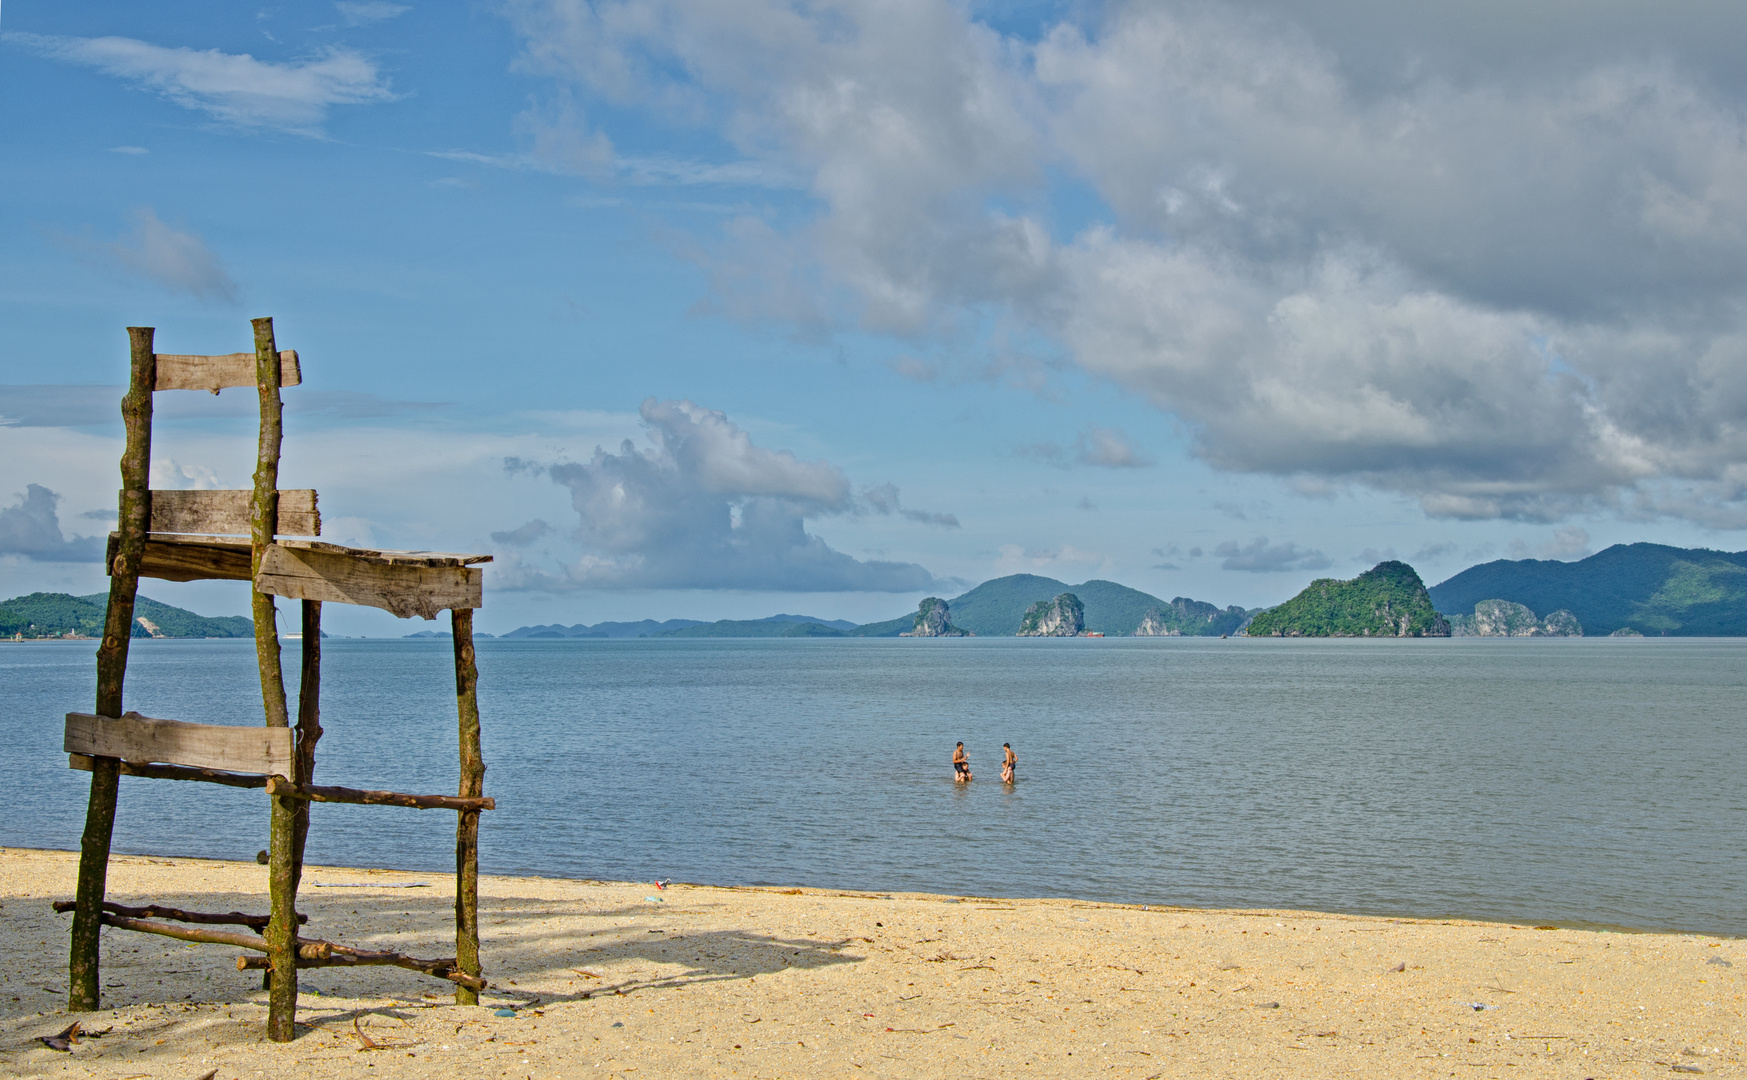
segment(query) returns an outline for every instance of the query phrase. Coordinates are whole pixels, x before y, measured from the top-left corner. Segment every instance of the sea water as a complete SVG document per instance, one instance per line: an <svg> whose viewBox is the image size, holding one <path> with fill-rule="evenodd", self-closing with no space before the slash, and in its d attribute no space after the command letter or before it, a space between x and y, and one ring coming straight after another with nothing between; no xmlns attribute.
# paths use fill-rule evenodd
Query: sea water
<svg viewBox="0 0 1747 1080"><path fill-rule="evenodd" d="M1747 639L1334 640L962 639L480 641L478 656L488 791L499 808L482 816L480 851L484 871L608 879L759 883L1226 907L1266 907L1747 934ZM427 793L454 792L457 778L452 656L447 640L327 640L317 783ZM93 642L0 645L1 845L77 849L89 783L61 754L62 714L93 707ZM261 792L123 777L114 850L246 860L267 844L267 801ZM260 701L252 641L135 641L125 705L150 716L219 723L258 723ZM447 871L453 868L453 813L319 804L312 809L311 863ZM950 754L964 740L976 780L953 784ZM999 781L1002 742L1019 755L1017 784ZM284 664L294 692L300 645L287 641Z"/></svg>

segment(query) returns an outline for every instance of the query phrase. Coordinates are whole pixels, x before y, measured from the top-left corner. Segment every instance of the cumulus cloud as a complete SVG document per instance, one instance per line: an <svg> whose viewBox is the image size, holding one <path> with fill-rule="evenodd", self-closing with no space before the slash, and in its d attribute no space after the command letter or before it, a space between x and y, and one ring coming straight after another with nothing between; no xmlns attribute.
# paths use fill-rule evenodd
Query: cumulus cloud
<svg viewBox="0 0 1747 1080"><path fill-rule="evenodd" d="M33 483L28 485L15 506L0 509L0 555L17 555L44 562L99 562L103 559L104 541L101 537L63 536L56 508L60 496L46 487Z"/></svg>
<svg viewBox="0 0 1747 1080"><path fill-rule="evenodd" d="M542 471L569 491L580 521L572 534L587 554L557 574L522 568L522 587L671 588L772 590L793 592L858 591L899 592L927 590L943 583L917 564L857 559L834 550L806 529L806 519L849 513L857 508L851 485L841 470L825 462L803 462L789 452L760 447L724 414L689 402L648 399L639 409L650 435L646 449L626 439L615 454L598 448L589 462L553 464ZM888 502L896 509L897 489L891 489ZM526 462L515 461L513 468L528 472Z"/></svg>
<svg viewBox="0 0 1747 1080"><path fill-rule="evenodd" d="M236 303L239 297L238 287L219 258L195 232L175 228L161 221L150 207L141 207L134 211L135 224L131 233L112 241L99 241L86 237L59 237L60 242L103 266L117 269L149 280L174 291L185 292L200 299Z"/></svg>
<svg viewBox="0 0 1747 1080"><path fill-rule="evenodd" d="M217 490L225 487L215 470L208 466L197 464L184 464L172 458L154 458L149 465L149 484L152 489L197 490Z"/></svg>
<svg viewBox="0 0 1747 1080"><path fill-rule="evenodd" d="M310 59L286 63L258 60L248 54L165 46L118 36L86 38L8 32L6 39L58 60L90 68L134 83L182 106L243 128L268 128L306 135L317 135L331 107L393 100L395 96L374 62L354 49L330 48ZM396 5L359 4L352 7L385 9Z"/></svg>
<svg viewBox="0 0 1747 1080"><path fill-rule="evenodd" d="M1000 33L951 0L799 6L779 0L692 4L677 0L512 0L507 11L525 43L522 70L548 77L555 89L720 132L742 157L802 177L818 211L791 219L736 218L705 256L719 312L817 335L853 329L940 341L989 331L988 349L1035 334L1078 368L1140 395L1183 424L1198 455L1220 469L1279 476L1313 493L1353 484L1410 495L1434 516L1552 521L1589 510L1747 525L1747 489L1732 473L1747 443L1747 98L1715 28L1743 22L1738 7L1668 18L1666 5L1624 2L1593 18L1548 19L1474 0L1432 7L1352 0L1309 8L1280 1L1114 5L1095 20L1070 15L1029 38ZM1057 214L1068 175L1103 203L1089 227ZM938 366L899 361L908 378L938 379Z"/></svg>
<svg viewBox="0 0 1747 1080"><path fill-rule="evenodd" d="M1320 550L1300 548L1295 542L1271 544L1266 536L1260 536L1241 546L1233 541L1222 542L1213 549L1213 555L1222 559L1221 568L1225 570L1261 573L1302 570L1322 570L1332 565L1332 561Z"/></svg>

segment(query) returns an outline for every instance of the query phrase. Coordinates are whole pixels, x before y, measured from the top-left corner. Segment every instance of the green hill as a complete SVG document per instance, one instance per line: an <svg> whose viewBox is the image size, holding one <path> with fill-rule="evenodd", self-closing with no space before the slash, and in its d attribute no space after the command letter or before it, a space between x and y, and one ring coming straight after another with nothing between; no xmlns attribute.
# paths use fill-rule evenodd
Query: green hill
<svg viewBox="0 0 1747 1080"><path fill-rule="evenodd" d="M988 581L960 596L948 600L953 625L980 636L1012 636L1017 632L1027 610L1037 601L1049 600L1062 593L1072 591L1066 583L1036 575L1018 574Z"/></svg>
<svg viewBox="0 0 1747 1080"><path fill-rule="evenodd" d="M1626 628L1646 635L1711 636L1747 636L1747 554L1639 543L1613 546L1575 563L1544 560L1500 560L1472 567L1431 588L1431 599L1441 612L1468 613L1481 600L1500 599L1521 604L1537 612L1566 609L1576 616L1589 636L1604 636Z"/></svg>
<svg viewBox="0 0 1747 1080"><path fill-rule="evenodd" d="M0 603L0 637L19 635L29 638L100 637L103 631L108 599L107 593L78 596L60 593L34 593ZM132 636L138 638L153 636L138 620L141 616L153 623L163 637L250 637L253 633L253 622L247 617L207 617L142 596L136 596Z"/></svg>
<svg viewBox="0 0 1747 1080"><path fill-rule="evenodd" d="M1391 637L1450 636L1450 624L1438 614L1419 575L1408 565L1398 561L1385 561L1351 581L1319 579L1284 604L1257 615L1247 630L1250 636L1301 636L1308 637L1353 636Z"/></svg>
<svg viewBox="0 0 1747 1080"><path fill-rule="evenodd" d="M207 638L252 637L254 632L252 619L240 616L207 617L142 596L136 596L135 606L136 630L140 630L137 619L142 616L153 622L164 637L192 637ZM108 601L107 592L83 598L93 602L101 609L105 609ZM297 628L294 622L290 629Z"/></svg>
<svg viewBox="0 0 1747 1080"><path fill-rule="evenodd" d="M901 616L895 619L874 623L860 625L843 633L848 637L896 637L913 629L915 621L914 613Z"/></svg>
<svg viewBox="0 0 1747 1080"><path fill-rule="evenodd" d="M61 593L39 593L9 599L0 604L0 636L9 637L22 634L25 638L86 637L100 637L104 627L106 597L104 603L93 603L87 599ZM147 636L145 630L136 626L134 636Z"/></svg>
<svg viewBox="0 0 1747 1080"><path fill-rule="evenodd" d="M1132 635L1151 610L1161 612L1164 624L1187 636L1232 633L1247 617L1242 608L1221 608L1180 597L1168 603L1156 597L1110 581L1092 580L1076 586L1038 575L1018 574L988 581L949 602L952 625L981 636L1011 636L1017 633L1028 609L1037 601L1046 601L1064 593L1073 593L1083 603L1085 630L1115 636ZM847 632L849 636L894 636L914 629L914 613L890 620L861 626Z"/></svg>

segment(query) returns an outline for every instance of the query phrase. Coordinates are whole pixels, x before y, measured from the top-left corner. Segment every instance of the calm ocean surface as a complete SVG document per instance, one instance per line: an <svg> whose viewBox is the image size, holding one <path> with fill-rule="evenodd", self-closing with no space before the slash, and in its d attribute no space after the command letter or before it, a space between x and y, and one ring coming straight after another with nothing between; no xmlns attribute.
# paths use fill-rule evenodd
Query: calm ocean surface
<svg viewBox="0 0 1747 1080"><path fill-rule="evenodd" d="M478 651L488 790L500 808L483 816L480 854L485 871L615 879L784 884L1231 907L1262 906L1747 934L1747 639L1335 641L1165 639L979 640L482 641ZM436 793L456 790L452 654L447 641L327 641L318 783ZM60 753L62 714L93 707L94 642L0 645L0 789L8 794L0 845L76 849L89 782ZM115 850L248 860L267 843L266 797L255 792L123 777ZM261 707L250 641L142 641L134 643L126 705L147 715L206 722L252 722ZM453 813L316 805L310 861L445 872L452 869ZM950 782L950 754L962 738L978 778L967 787ZM1007 790L997 779L1003 740L1020 755L1019 785ZM296 672L297 643L286 643L287 674Z"/></svg>

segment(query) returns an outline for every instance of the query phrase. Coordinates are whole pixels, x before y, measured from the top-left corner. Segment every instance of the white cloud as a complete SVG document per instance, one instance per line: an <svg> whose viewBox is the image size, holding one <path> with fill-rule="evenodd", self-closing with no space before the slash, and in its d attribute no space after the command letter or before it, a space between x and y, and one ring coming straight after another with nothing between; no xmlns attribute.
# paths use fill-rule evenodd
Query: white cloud
<svg viewBox="0 0 1747 1080"><path fill-rule="evenodd" d="M172 458L155 458L150 462L149 475L149 485L154 490L219 490L223 487L215 470L209 466L194 464L183 464Z"/></svg>
<svg viewBox="0 0 1747 1080"><path fill-rule="evenodd" d="M172 227L160 220L150 207L141 207L134 212L135 224L131 234L109 242L101 242L82 237L57 237L60 242L107 267L118 268L173 290L188 293L201 299L235 304L239 298L239 289L219 258L197 233Z"/></svg>
<svg viewBox="0 0 1747 1080"><path fill-rule="evenodd" d="M1048 442L1029 443L1017 450L1021 456L1033 458L1064 468L1080 465L1107 468L1128 468L1147 467L1154 464L1153 459L1136 449L1128 435L1120 429L1088 425L1070 445Z"/></svg>
<svg viewBox="0 0 1747 1080"><path fill-rule="evenodd" d="M1459 550L1459 545L1452 542L1432 542L1421 546L1411 557L1412 561L1416 563L1423 561L1439 561Z"/></svg>
<svg viewBox="0 0 1747 1080"><path fill-rule="evenodd" d="M1243 545L1230 541L1223 542L1213 549L1213 555L1222 559L1221 568L1225 570L1264 573L1301 570L1320 570L1332 566L1332 561L1320 550L1299 548L1295 541L1272 545L1266 536L1260 536Z"/></svg>
<svg viewBox="0 0 1747 1080"><path fill-rule="evenodd" d="M795 224L740 217L701 256L711 273L714 311L819 336L854 328L946 342L988 329L989 348L1036 333L1082 369L1139 394L1186 425L1197 453L1220 469L1277 475L1313 493L1354 484L1411 495L1432 515L1550 521L1597 508L1740 528L1747 491L1729 472L1747 451L1747 99L1704 26L1741 18L1718 7L1665 21L1646 4L1618 4L1569 35L1548 35L1493 4L1410 5L1156 4L1111 7L1097 22L1063 21L1031 41L999 34L947 0L797 6L778 0L513 1L509 14L526 41L522 69L552 79L555 89L718 132L750 161L803 178L818 210ZM1497 16L1523 25L1538 48L1471 31ZM1089 227L1051 207L1087 201L1071 181L1097 195ZM939 379L936 365L898 361L907 378Z"/></svg>
<svg viewBox="0 0 1747 1080"><path fill-rule="evenodd" d="M918 564L856 559L830 548L823 539L806 531L806 519L850 512L856 504L843 471L825 462L802 462L789 452L761 448L723 414L688 402L646 400L639 409L651 439L646 450L625 439L617 454L597 448L589 462L552 464L540 470L568 491L579 519L573 535L586 551L581 559L553 572L519 562L511 582L527 588L665 588L827 592L836 591L907 592L937 587L939 580ZM889 504L896 508L896 489L890 490ZM528 471L519 461L511 471Z"/></svg>
<svg viewBox="0 0 1747 1080"><path fill-rule="evenodd" d="M341 15L342 19L348 26L357 27L391 19L411 10L410 6L388 2L384 0L339 0L334 5Z"/></svg>
<svg viewBox="0 0 1747 1080"><path fill-rule="evenodd" d="M895 514L913 522L948 529L956 529L962 526L954 514L902 508L900 504L899 488L889 482L865 488L861 494L861 502L869 509L878 514L885 515Z"/></svg>
<svg viewBox="0 0 1747 1080"><path fill-rule="evenodd" d="M1146 467L1154 464L1153 460L1135 447L1127 434L1119 428L1109 428L1090 426L1079 438L1076 450L1076 460L1083 464L1108 468L1127 468Z"/></svg>
<svg viewBox="0 0 1747 1080"><path fill-rule="evenodd" d="M1519 538L1513 539L1510 545L1511 559L1538 559L1567 561L1581 559L1593 553L1589 535L1586 530L1575 526L1567 526L1555 530L1551 537L1539 544L1530 544Z"/></svg>
<svg viewBox="0 0 1747 1080"><path fill-rule="evenodd" d="M81 38L10 33L5 38L56 59L91 68L138 84L184 107L203 112L221 121L247 128L272 128L305 135L318 135L330 107L388 101L396 97L372 60L353 50L330 47L315 58L287 63L258 60L250 55L158 45L124 37Z"/></svg>
<svg viewBox="0 0 1747 1080"><path fill-rule="evenodd" d="M1070 544L1052 548L1038 548L1028 549L1016 544L1004 544L999 547L993 569L998 576L1043 570L1054 572L1082 572L1080 568L1097 567L1099 571L1107 569L1111 562L1106 556L1085 551Z"/></svg>
<svg viewBox="0 0 1747 1080"><path fill-rule="evenodd" d="M552 533L553 529L546 521L535 518L513 530L492 532L490 537L494 542L515 547L524 547Z"/></svg>

